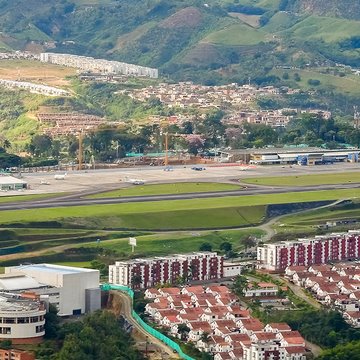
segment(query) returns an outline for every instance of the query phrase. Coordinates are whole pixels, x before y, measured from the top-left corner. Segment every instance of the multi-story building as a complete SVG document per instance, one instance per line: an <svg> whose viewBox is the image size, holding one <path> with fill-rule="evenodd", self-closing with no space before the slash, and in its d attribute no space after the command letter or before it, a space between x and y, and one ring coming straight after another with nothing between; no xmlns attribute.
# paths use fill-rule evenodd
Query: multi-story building
<svg viewBox="0 0 360 360"><path fill-rule="evenodd" d="M49 302L56 306L60 316L77 315L84 313L91 312L101 308L100 274L98 270L48 264L32 264L5 268L5 276L0 276L0 289L13 292L32 291L40 295L47 295L49 298Z"/></svg>
<svg viewBox="0 0 360 360"><path fill-rule="evenodd" d="M305 239L299 239L295 241L286 241L278 243L262 245L257 248L257 255L258 267L273 271L284 271L289 266L308 266L314 264L323 264L334 261L334 262L344 260L360 258L360 231L350 231L347 233L342 233L332 234Z"/></svg>
<svg viewBox="0 0 360 360"><path fill-rule="evenodd" d="M81 56L71 54L51 53L40 53L40 61L77 68L87 72L91 72L109 74L120 74L134 76L146 76L152 78L158 78L158 69L146 67L115 61L111 61L103 59L96 59L91 57Z"/></svg>
<svg viewBox="0 0 360 360"><path fill-rule="evenodd" d="M19 297L21 296L6 294L1 294L0 299L0 340L11 340L13 344L36 343L41 341L45 333L44 324L45 326L45 320L46 308L45 304L37 300L32 300Z"/></svg>
<svg viewBox="0 0 360 360"><path fill-rule="evenodd" d="M152 287L159 284L173 284L178 282L179 280L191 282L191 281L202 280L218 279L223 277L223 257L214 252L193 252L195 253L177 255L162 257L135 259L127 261L118 261L113 265L109 265L109 283L122 285L138 289Z"/></svg>

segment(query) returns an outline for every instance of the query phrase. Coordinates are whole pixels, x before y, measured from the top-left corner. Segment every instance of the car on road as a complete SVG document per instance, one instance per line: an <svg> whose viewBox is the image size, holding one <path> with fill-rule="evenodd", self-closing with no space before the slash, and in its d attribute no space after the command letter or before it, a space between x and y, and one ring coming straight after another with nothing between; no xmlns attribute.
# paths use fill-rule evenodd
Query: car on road
<svg viewBox="0 0 360 360"><path fill-rule="evenodd" d="M195 166L191 168L192 170L197 171L202 171L207 169L204 167L199 166Z"/></svg>
<svg viewBox="0 0 360 360"><path fill-rule="evenodd" d="M168 171L169 172L174 171L173 167L169 166L166 166L164 169L164 171Z"/></svg>

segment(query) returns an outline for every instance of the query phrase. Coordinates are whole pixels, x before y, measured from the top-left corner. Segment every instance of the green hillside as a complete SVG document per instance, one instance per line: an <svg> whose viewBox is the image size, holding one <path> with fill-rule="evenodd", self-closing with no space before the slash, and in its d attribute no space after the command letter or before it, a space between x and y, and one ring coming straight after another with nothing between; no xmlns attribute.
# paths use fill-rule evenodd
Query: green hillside
<svg viewBox="0 0 360 360"><path fill-rule="evenodd" d="M89 55L157 67L175 80L183 79L211 83L230 81L244 82L250 76L258 83L267 78L273 68L280 65L293 66L314 65L331 66L337 63L360 67L360 2L356 0L212 0L205 2L198 0L55 0L0 0L0 49L46 50Z"/></svg>

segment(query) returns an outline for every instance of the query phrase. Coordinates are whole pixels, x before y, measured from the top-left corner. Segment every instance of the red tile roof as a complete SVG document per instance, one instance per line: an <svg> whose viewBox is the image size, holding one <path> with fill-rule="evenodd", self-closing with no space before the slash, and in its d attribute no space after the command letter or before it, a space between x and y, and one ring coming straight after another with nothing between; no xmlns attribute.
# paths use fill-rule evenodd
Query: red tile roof
<svg viewBox="0 0 360 360"><path fill-rule="evenodd" d="M299 346L292 346L290 347L285 347L285 351L290 354L295 354L306 353L306 351L305 347Z"/></svg>

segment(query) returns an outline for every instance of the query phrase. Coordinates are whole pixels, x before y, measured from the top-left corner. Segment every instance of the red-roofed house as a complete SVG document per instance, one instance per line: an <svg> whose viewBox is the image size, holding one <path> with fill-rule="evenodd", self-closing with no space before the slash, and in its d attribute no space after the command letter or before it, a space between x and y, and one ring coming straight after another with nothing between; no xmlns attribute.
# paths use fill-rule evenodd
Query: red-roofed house
<svg viewBox="0 0 360 360"><path fill-rule="evenodd" d="M352 326L358 328L360 327L360 311L348 311L343 314L345 320Z"/></svg>
<svg viewBox="0 0 360 360"><path fill-rule="evenodd" d="M204 288L201 286L191 286L187 287L183 287L181 291L183 293L181 294L186 294L192 296L190 295L203 294L204 292Z"/></svg>
<svg viewBox="0 0 360 360"><path fill-rule="evenodd" d="M181 289L179 288L160 288L159 291L162 296L165 297L172 295L180 295L181 291Z"/></svg>
<svg viewBox="0 0 360 360"><path fill-rule="evenodd" d="M162 297L162 295L159 291L158 289L154 288L150 288L145 291L144 296L147 299L153 299L157 298Z"/></svg>
<svg viewBox="0 0 360 360"><path fill-rule="evenodd" d="M190 327L190 331L188 335L188 340L193 342L197 342L201 337L203 333L207 333L209 335L213 334L212 333L211 325L207 322L201 321L198 321L189 323L188 324L189 329Z"/></svg>
<svg viewBox="0 0 360 360"><path fill-rule="evenodd" d="M221 286L215 285L210 285L212 286L208 286L205 290L206 293L210 293L214 295L224 294L229 293L231 293L230 289L226 286L219 285Z"/></svg>
<svg viewBox="0 0 360 360"><path fill-rule="evenodd" d="M267 332L277 333L282 332L291 331L291 330L290 326L286 323L270 323L265 326L264 331Z"/></svg>
<svg viewBox="0 0 360 360"><path fill-rule="evenodd" d="M251 335L256 332L262 332L264 328L264 324L259 320L254 318L249 318L251 319L240 319L236 321L236 324L238 328L239 328L241 333L245 333L246 334Z"/></svg>
<svg viewBox="0 0 360 360"><path fill-rule="evenodd" d="M291 331L289 332L277 333L277 337L280 341L281 346L283 347L287 347L296 346L305 347L305 341L301 335L298 331Z"/></svg>
<svg viewBox="0 0 360 360"><path fill-rule="evenodd" d="M306 351L305 347L297 346L290 346L292 347L287 347L283 348L284 358L284 360L306 360Z"/></svg>
<svg viewBox="0 0 360 360"><path fill-rule="evenodd" d="M252 283L248 284L248 287L244 295L246 297L261 297L276 296L278 293L278 286L274 284L270 283L262 282L258 282L260 283Z"/></svg>

